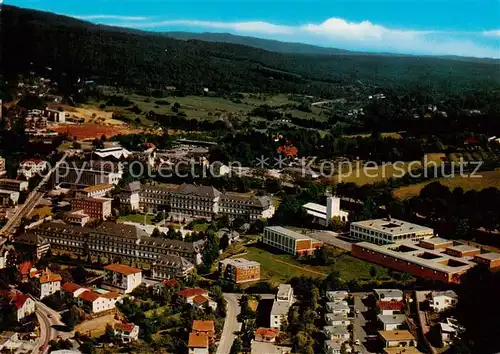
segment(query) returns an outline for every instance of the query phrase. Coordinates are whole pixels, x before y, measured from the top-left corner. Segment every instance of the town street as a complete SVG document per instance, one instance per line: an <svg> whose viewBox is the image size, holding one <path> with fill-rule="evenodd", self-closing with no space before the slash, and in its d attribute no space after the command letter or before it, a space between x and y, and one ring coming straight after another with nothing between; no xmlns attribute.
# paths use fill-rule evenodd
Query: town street
<svg viewBox="0 0 500 354"><path fill-rule="evenodd" d="M242 324L237 321L237 317L240 313L240 306L238 301L241 296L240 294L236 294L224 293L224 297L227 303L226 316L224 324L223 330L219 344L217 350L216 354L227 354L229 353L234 340L236 337L233 333L240 330Z"/></svg>
<svg viewBox="0 0 500 354"><path fill-rule="evenodd" d="M54 329L54 326L65 326L60 320L60 314L48 307L44 304L37 300L36 305L36 315L40 325L40 333L37 345L35 347L33 353L48 353L48 344L51 340L55 340L58 336L65 340L71 337L70 332L61 332ZM42 347L46 348L42 351L41 349Z"/></svg>
<svg viewBox="0 0 500 354"><path fill-rule="evenodd" d="M369 293L353 293L354 301L354 311L359 310L359 314L355 314L355 315L352 321L353 325L353 341L359 340L361 345L354 345L354 351L361 353L368 353L364 345L366 334L364 327L366 324L366 320L364 316L364 313L367 309L363 303L362 298Z"/></svg>

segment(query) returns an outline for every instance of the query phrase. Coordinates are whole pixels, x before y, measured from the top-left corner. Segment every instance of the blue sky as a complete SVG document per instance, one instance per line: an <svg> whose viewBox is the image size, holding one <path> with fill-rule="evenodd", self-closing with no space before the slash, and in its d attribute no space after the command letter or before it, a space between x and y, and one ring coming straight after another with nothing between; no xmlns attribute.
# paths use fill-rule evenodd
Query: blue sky
<svg viewBox="0 0 500 354"><path fill-rule="evenodd" d="M500 0L340 0L271 0L267 1L237 0L172 1L168 0L4 0L4 3L74 16L93 22L156 31L222 32L355 50L417 54L445 54L481 57L500 57Z"/></svg>

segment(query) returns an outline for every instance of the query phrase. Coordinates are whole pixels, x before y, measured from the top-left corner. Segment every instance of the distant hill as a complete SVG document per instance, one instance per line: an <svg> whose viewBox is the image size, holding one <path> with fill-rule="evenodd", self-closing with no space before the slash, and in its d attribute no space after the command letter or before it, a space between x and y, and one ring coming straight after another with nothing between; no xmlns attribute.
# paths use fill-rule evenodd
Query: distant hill
<svg viewBox="0 0 500 354"><path fill-rule="evenodd" d="M301 43L284 42L282 41L265 39L254 37L234 35L229 33L212 33L206 32L202 33L184 32L164 32L165 35L172 38L183 40L192 40L192 39L205 41L229 43L243 45L275 52L284 53L316 54L321 55L355 54L361 54L358 53L340 49L323 47Z"/></svg>
<svg viewBox="0 0 500 354"><path fill-rule="evenodd" d="M145 90L161 89L168 85L176 86L186 93L201 93L206 86L212 90L275 93L279 92L309 94L326 97L333 97L343 92L345 86L368 89L378 87L414 91L427 91L433 95L454 93L472 89L489 89L500 86L499 62L471 62L464 60L452 60L428 57L363 54L300 44L285 43L235 36L224 36L233 40L243 41L246 45L185 38L181 41L162 34L93 24L70 17L4 5L1 14L2 32L0 54L2 76L7 78L32 71L47 72L47 67L51 68L52 76L58 76L59 81L67 82L76 77L93 77L99 83ZM305 53L309 50L326 51L332 55ZM248 46L249 42L267 48L275 51ZM279 50L300 50L293 53L275 52Z"/></svg>

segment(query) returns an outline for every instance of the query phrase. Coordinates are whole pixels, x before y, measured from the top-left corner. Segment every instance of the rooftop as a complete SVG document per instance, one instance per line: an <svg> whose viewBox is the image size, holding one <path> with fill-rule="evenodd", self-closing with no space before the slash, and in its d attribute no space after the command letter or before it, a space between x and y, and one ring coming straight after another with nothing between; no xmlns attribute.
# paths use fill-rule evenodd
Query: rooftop
<svg viewBox="0 0 500 354"><path fill-rule="evenodd" d="M115 323L114 326L115 329L119 329L123 331L124 332L128 333L132 332L135 326L135 324L131 323L126 323L118 322L120 323Z"/></svg>
<svg viewBox="0 0 500 354"><path fill-rule="evenodd" d="M222 260L219 262L225 265L229 265L229 264L236 267L243 267L256 266L260 266L259 262L247 260L243 258L229 258Z"/></svg>
<svg viewBox="0 0 500 354"><path fill-rule="evenodd" d="M461 244L462 245L452 246L447 248L447 250L449 250L457 252L480 252L480 249L472 246Z"/></svg>
<svg viewBox="0 0 500 354"><path fill-rule="evenodd" d="M341 325L337 325L335 326L327 326L323 327L323 331L326 333L327 332L331 334L348 334L349 332L346 326Z"/></svg>
<svg viewBox="0 0 500 354"><path fill-rule="evenodd" d="M384 354L421 354L423 353L416 348L414 347L392 347L390 348L384 348L383 351Z"/></svg>
<svg viewBox="0 0 500 354"><path fill-rule="evenodd" d="M407 330L392 330L390 331L379 331L379 334L382 339L386 341L404 341L415 340L415 337Z"/></svg>
<svg viewBox="0 0 500 354"><path fill-rule="evenodd" d="M211 332L215 332L215 328L214 321L208 320L193 320L192 329L194 331Z"/></svg>
<svg viewBox="0 0 500 354"><path fill-rule="evenodd" d="M327 307L337 310L348 310L350 309L349 305L345 302L341 301L343 302L327 302Z"/></svg>
<svg viewBox="0 0 500 354"><path fill-rule="evenodd" d="M274 315L287 315L289 310L291 306L290 303L286 302L282 302L274 301L273 304L271 311L271 314Z"/></svg>
<svg viewBox="0 0 500 354"><path fill-rule="evenodd" d="M406 321L406 317L404 314L388 315L380 315L380 313L377 317L377 318L381 323L386 324L400 324Z"/></svg>
<svg viewBox="0 0 500 354"><path fill-rule="evenodd" d="M178 295L184 297L188 298L189 297L193 297L199 295L208 295L209 291L201 288L189 288L187 289L181 290L177 292Z"/></svg>
<svg viewBox="0 0 500 354"><path fill-rule="evenodd" d="M435 246L437 246L452 243L453 241L446 239L438 237L434 237L432 238L419 241L421 242L431 244Z"/></svg>
<svg viewBox="0 0 500 354"><path fill-rule="evenodd" d="M400 235L417 232L427 231L433 234L433 229L423 226L400 220L391 218L384 218L382 219L375 219L355 222L351 223L351 227L354 226L358 226L371 229L379 232L386 233L394 235Z"/></svg>
<svg viewBox="0 0 500 354"><path fill-rule="evenodd" d="M188 346L190 348L208 348L209 346L209 339L207 335L202 334L190 333L189 337Z"/></svg>
<svg viewBox="0 0 500 354"><path fill-rule="evenodd" d="M401 301L379 301L378 303L378 307L382 310L402 310L404 307L404 303Z"/></svg>
<svg viewBox="0 0 500 354"><path fill-rule="evenodd" d="M59 274L53 273L49 271L44 271L39 279L39 280L41 284L46 283L61 281L62 279L62 278Z"/></svg>
<svg viewBox="0 0 500 354"><path fill-rule="evenodd" d="M262 327L255 330L255 334L256 336L259 335L263 337L273 338L277 336L279 333L279 329L275 328L262 328Z"/></svg>
<svg viewBox="0 0 500 354"><path fill-rule="evenodd" d="M332 349L339 350L341 349L343 343L341 341L337 340L328 340L326 341L325 342L325 346Z"/></svg>
<svg viewBox="0 0 500 354"><path fill-rule="evenodd" d="M452 290L447 290L445 291L434 291L430 294L432 294L432 297L443 296L447 296L451 298L458 298L458 295Z"/></svg>
<svg viewBox="0 0 500 354"><path fill-rule="evenodd" d="M325 315L325 319L328 321L350 321L345 316L341 314L327 313Z"/></svg>
<svg viewBox="0 0 500 354"><path fill-rule="evenodd" d="M104 269L110 271L115 272L126 275L130 275L138 273L142 272L141 271L140 269L131 267L127 265L119 264L111 264L109 265L104 267Z"/></svg>
<svg viewBox="0 0 500 354"><path fill-rule="evenodd" d="M80 298L84 301L88 302L92 302L96 301L100 296L101 298L100 294L94 292L90 290L87 290L80 294L79 297Z"/></svg>
<svg viewBox="0 0 500 354"><path fill-rule="evenodd" d="M109 184L97 184L99 185L90 186L83 189L82 191L90 193L91 192L103 190L110 189L114 188L113 187L113 185Z"/></svg>
<svg viewBox="0 0 500 354"><path fill-rule="evenodd" d="M292 230L279 226L272 226L264 228L275 232L280 233L297 240L313 240L310 237Z"/></svg>
<svg viewBox="0 0 500 354"><path fill-rule="evenodd" d="M492 261L500 260L500 253L493 252L489 252L487 253L479 254L475 256L475 257L487 260Z"/></svg>
<svg viewBox="0 0 500 354"><path fill-rule="evenodd" d="M83 287L79 285L71 282L66 282L61 286L61 290L62 290L69 293L73 293L78 290L82 288Z"/></svg>
<svg viewBox="0 0 500 354"><path fill-rule="evenodd" d="M375 289L372 291L377 294L380 299L389 298L395 298L393 297L403 298L403 291L398 289Z"/></svg>
<svg viewBox="0 0 500 354"><path fill-rule="evenodd" d="M327 215L326 214L326 206L315 203L309 202L305 204L304 203L303 208L306 209L311 210L321 214L325 214L323 216Z"/></svg>
<svg viewBox="0 0 500 354"><path fill-rule="evenodd" d="M210 301L209 298L203 295L197 295L193 298L193 302L199 305L206 303Z"/></svg>

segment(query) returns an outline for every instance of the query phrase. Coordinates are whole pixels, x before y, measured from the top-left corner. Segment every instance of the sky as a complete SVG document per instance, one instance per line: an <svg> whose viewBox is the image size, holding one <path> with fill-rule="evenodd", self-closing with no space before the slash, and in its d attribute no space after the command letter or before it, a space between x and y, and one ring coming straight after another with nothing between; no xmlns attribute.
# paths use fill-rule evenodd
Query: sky
<svg viewBox="0 0 500 354"><path fill-rule="evenodd" d="M220 32L293 42L299 42L329 47L361 51L435 55L452 55L500 58L500 0L287 0L183 0L3 0L6 4L58 13L97 23L155 31Z"/></svg>

